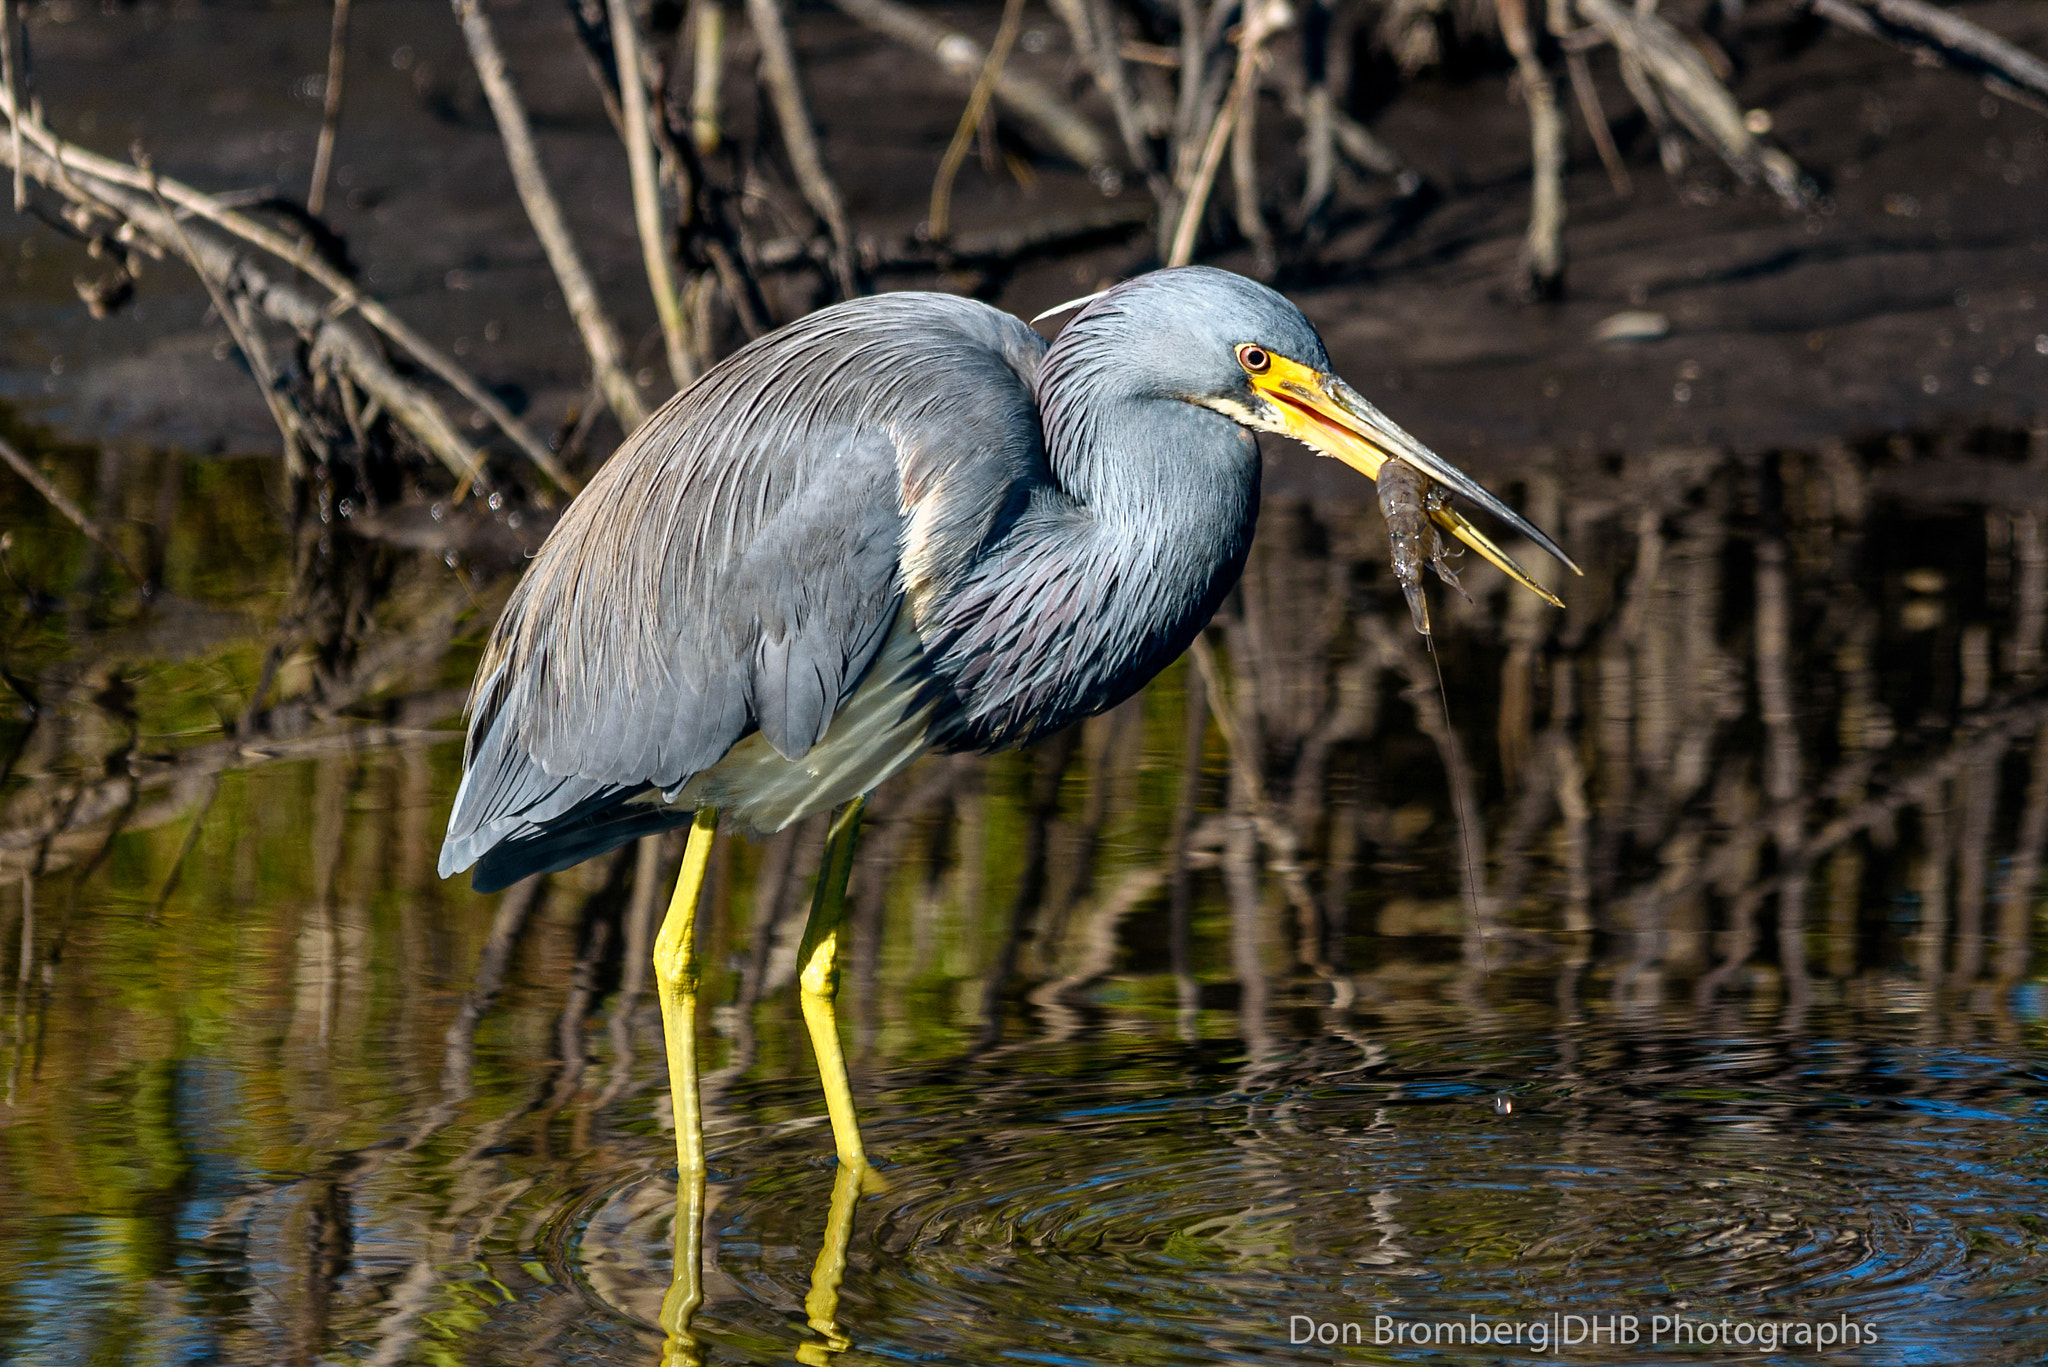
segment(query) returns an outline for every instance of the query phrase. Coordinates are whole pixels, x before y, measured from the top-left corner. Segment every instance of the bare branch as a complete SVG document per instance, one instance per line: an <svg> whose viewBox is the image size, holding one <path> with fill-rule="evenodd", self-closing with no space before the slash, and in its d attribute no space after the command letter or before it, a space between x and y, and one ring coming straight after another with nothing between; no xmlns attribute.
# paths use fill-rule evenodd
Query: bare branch
<svg viewBox="0 0 2048 1367"><path fill-rule="evenodd" d="M694 23L693 46L693 81L689 106L692 143L701 156L716 152L720 142L719 95L724 63L725 11L721 0L696 0L691 9Z"/></svg>
<svg viewBox="0 0 2048 1367"><path fill-rule="evenodd" d="M526 112L516 92L493 29L478 0L451 0L497 125L518 192L555 275L610 407L628 433L646 419L647 407L625 369L623 347L570 234L558 202L546 180Z"/></svg>
<svg viewBox="0 0 2048 1367"><path fill-rule="evenodd" d="M1529 116L1532 151L1532 180L1530 220L1519 265L1522 293L1531 298L1555 298L1562 291L1564 268L1562 233L1566 213L1563 180L1565 157L1564 123L1550 74L1539 59L1524 0L1494 0L1501 33L1516 61L1523 97Z"/></svg>
<svg viewBox="0 0 2048 1367"><path fill-rule="evenodd" d="M1257 92L1255 87L1237 102L1231 140L1231 166L1234 206L1239 231L1254 248L1254 271L1261 279L1272 280L1277 272L1278 260L1273 233L1265 221L1260 206L1257 148Z"/></svg>
<svg viewBox="0 0 2048 1367"><path fill-rule="evenodd" d="M1192 260L1197 233L1227 144L1237 125L1239 105L1256 94L1256 75L1264 42L1292 22L1292 14L1284 0L1264 0L1250 9L1240 35L1237 63L1228 93L1206 131L1199 160L1195 164L1168 254L1168 266L1186 265Z"/></svg>
<svg viewBox="0 0 2048 1367"><path fill-rule="evenodd" d="M155 198L114 183L74 163L69 175L53 157L25 148L24 168L30 178L96 210L122 216L148 237L183 256L187 257L236 306L244 302L255 312L293 329L308 343L314 362L340 366L464 484L479 479L482 457L468 446L433 399L397 375L372 341L344 323L333 305L323 305L294 286L273 281L251 259L206 233L188 233ZM26 131L35 141L54 140L41 124L27 124ZM147 179L146 173L129 166L125 170Z"/></svg>
<svg viewBox="0 0 2048 1367"><path fill-rule="evenodd" d="M1038 130L1066 157L1091 170L1110 166L1112 159L1100 131L1066 101L1034 80L1008 69L998 75L994 87L995 100ZM858 22L888 38L924 53L963 82L972 82L985 60L985 51L972 38L930 20L924 14L896 0L833 0L839 9Z"/></svg>
<svg viewBox="0 0 2048 1367"><path fill-rule="evenodd" d="M1125 74L1113 21L1100 0L1048 0L1069 31L1078 59L1089 69L1097 87L1110 106L1131 167L1145 177L1154 197L1164 203L1172 191L1151 160Z"/></svg>
<svg viewBox="0 0 2048 1367"><path fill-rule="evenodd" d="M1627 199L1633 194L1632 179L1617 149L1584 53L1576 48L1566 48L1566 65L1580 109L1617 197Z"/></svg>
<svg viewBox="0 0 2048 1367"><path fill-rule="evenodd" d="M843 296L850 298L859 292L854 275L851 231L838 188L826 168L803 92L781 0L747 0L748 13L761 49L761 74L773 100L785 147L805 198L824 223L833 241L833 272Z"/></svg>
<svg viewBox="0 0 2048 1367"><path fill-rule="evenodd" d="M73 172L111 186L158 193L176 207L199 216L293 267L336 297L321 316L336 320L352 310L481 411L517 444L528 458L562 488L572 493L581 486L555 459L548 446L461 366L421 337L378 300L361 294L352 281L303 246L228 207L221 200L168 177L153 177L135 166L111 159L57 138L46 126L30 118L15 125L48 158L49 186L72 197L85 196L72 179ZM9 88L0 90L0 108L13 108ZM24 155L23 167L36 179L34 155ZM88 199L112 203L104 189L96 189ZM162 245L175 251L175 237L165 237Z"/></svg>
<svg viewBox="0 0 2048 1367"><path fill-rule="evenodd" d="M1303 28L1303 93L1291 111L1303 124L1304 189L1295 216L1300 225L1309 225L1327 206L1335 187L1334 95L1331 88L1329 52L1332 18L1327 0L1311 0Z"/></svg>
<svg viewBox="0 0 2048 1367"><path fill-rule="evenodd" d="M992 93L1017 35L1024 0L1006 0L998 31L936 174L931 194L928 218L929 233L933 240L943 242L949 234L950 198L953 182L976 131L984 120Z"/></svg>
<svg viewBox="0 0 2048 1367"><path fill-rule="evenodd" d="M1753 181L1760 175L1787 206L1802 207L1809 199L1801 169L1788 155L1759 141L1747 128L1741 109L1701 56L1671 25L1652 13L1624 9L1616 0L1576 0L1579 13L1613 43L1620 54L1641 64L1644 72L1670 101L1673 114L1702 142L1713 148L1744 181Z"/></svg>
<svg viewBox="0 0 2048 1367"><path fill-rule="evenodd" d="M2048 63L1952 12L1920 0L1812 0L1813 12L1853 31L1938 60L1961 71L1980 76L1990 91L2048 115Z"/></svg>
<svg viewBox="0 0 2048 1367"><path fill-rule="evenodd" d="M646 273L663 334L668 366L674 384L679 390L696 379L695 344L683 313L664 233L644 67L637 24L629 0L610 0L610 23L621 93L622 134L627 148L636 222Z"/></svg>
<svg viewBox="0 0 2048 1367"><path fill-rule="evenodd" d="M26 210L26 180L23 166L22 121L15 107L13 92L19 87L15 66L17 12L14 0L0 0L0 84L5 84L4 108L10 123L13 173L13 207L18 214Z"/></svg>
<svg viewBox="0 0 2048 1367"><path fill-rule="evenodd" d="M182 222L170 210L152 181L151 196L176 235L178 249L202 281L217 314L246 360L266 406L280 432L287 471L294 480L303 479L306 473L301 446L312 446L322 460L327 453L278 390L277 376L261 333L239 311L240 298L232 305L223 293L222 282L214 278L200 258ZM474 478L475 466L464 473L466 481ZM145 160L143 169L148 174L152 169Z"/></svg>
<svg viewBox="0 0 2048 1367"><path fill-rule="evenodd" d="M341 109L344 84L346 49L352 0L334 0L327 69L323 91L323 111L314 164L306 205L308 213L317 218L322 215Z"/></svg>

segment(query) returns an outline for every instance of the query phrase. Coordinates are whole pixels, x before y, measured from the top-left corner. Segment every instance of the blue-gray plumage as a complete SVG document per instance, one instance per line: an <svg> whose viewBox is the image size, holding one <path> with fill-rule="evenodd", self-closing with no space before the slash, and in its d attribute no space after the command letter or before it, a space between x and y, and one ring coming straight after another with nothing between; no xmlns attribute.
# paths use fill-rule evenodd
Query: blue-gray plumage
<svg viewBox="0 0 2048 1367"><path fill-rule="evenodd" d="M1017 744L1123 701L1187 647L1241 572L1257 515L1260 465L1252 428L1296 435L1370 473L1395 457L1494 509L1562 558L1550 541L1387 421L1334 376L1314 327L1280 294L1224 271L1185 267L1140 277L1093 299L1050 346L1021 322L978 302L937 294L886 294L825 309L743 349L677 397L633 435L566 512L509 602L481 666L461 784L440 862L443 876L473 865L482 890L587 858L641 834L681 824L701 802L764 831L861 795L925 749L990 749Z"/></svg>

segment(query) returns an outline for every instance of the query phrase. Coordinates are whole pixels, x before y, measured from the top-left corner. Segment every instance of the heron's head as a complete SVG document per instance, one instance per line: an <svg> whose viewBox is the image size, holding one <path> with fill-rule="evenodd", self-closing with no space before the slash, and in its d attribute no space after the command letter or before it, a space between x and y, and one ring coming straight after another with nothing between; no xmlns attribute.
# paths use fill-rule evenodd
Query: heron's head
<svg viewBox="0 0 2048 1367"><path fill-rule="evenodd" d="M1389 458L1404 461L1434 481L1484 507L1574 570L1578 569L1555 542L1496 496L1396 425L1333 371L1320 334L1298 308L1279 293L1245 277L1210 267L1183 267L1147 273L1092 297L1061 333L1053 351L1064 361L1124 379L1131 391L1149 398L1177 400L1215 411L1250 429L1288 436L1373 478ZM1452 511L1438 521L1518 581L1551 597L1477 529Z"/></svg>

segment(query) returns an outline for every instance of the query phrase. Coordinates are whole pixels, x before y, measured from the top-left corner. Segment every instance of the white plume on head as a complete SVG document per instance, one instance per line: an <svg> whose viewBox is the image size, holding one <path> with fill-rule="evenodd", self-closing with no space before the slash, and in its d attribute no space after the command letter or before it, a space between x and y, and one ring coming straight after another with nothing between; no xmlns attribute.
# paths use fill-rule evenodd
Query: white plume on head
<svg viewBox="0 0 2048 1367"><path fill-rule="evenodd" d="M1034 326L1045 319L1061 313L1082 309L1107 294L1114 285L1055 306L1044 311L1029 320Z"/></svg>

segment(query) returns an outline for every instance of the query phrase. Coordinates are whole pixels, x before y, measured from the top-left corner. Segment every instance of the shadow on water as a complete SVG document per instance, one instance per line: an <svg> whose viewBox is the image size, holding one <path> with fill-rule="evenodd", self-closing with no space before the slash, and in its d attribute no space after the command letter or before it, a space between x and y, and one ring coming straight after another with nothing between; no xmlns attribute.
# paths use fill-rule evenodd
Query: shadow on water
<svg viewBox="0 0 2048 1367"><path fill-rule="evenodd" d="M55 451L47 467L104 526L124 528L158 587L148 599L20 486L4 485L6 710L0 713L0 1355L11 1361L434 1362L1231 1362L1253 1357L1437 1361L1434 1322L1521 1336L1473 1359L1553 1361L1570 1316L1630 1315L1700 1359L2033 1362L2048 1294L2046 989L2033 962L2048 811L2048 445L2035 438L1831 447L1747 464L1688 450L1529 473L1515 500L1587 564L1558 614L1476 565L1437 614L1450 717L1388 573L1377 513L1335 504L1270 506L1245 584L1217 624L1214 680L1181 663L1133 703L1020 755L928 759L876 797L857 871L847 1041L883 1193L839 1186L791 982L820 830L717 846L703 919L708 1174L691 1342L663 1341L674 1239L674 1154L647 946L680 845L653 843L487 899L434 877L468 669L509 581L478 559L361 540L330 519L304 545L280 534L267 465ZM279 606L277 585L323 554L353 567Z"/></svg>

